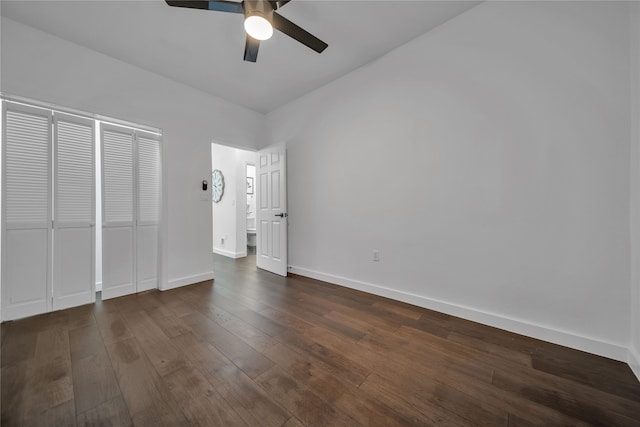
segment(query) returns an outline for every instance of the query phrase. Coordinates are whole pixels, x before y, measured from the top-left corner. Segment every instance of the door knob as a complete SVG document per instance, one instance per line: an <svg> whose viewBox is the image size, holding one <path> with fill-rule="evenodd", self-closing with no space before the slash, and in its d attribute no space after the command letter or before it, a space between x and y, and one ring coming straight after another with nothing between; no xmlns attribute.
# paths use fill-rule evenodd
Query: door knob
<svg viewBox="0 0 640 427"><path fill-rule="evenodd" d="M275 214L276 218L277 217L285 218L288 217L288 214L286 213L282 213L278 214Z"/></svg>

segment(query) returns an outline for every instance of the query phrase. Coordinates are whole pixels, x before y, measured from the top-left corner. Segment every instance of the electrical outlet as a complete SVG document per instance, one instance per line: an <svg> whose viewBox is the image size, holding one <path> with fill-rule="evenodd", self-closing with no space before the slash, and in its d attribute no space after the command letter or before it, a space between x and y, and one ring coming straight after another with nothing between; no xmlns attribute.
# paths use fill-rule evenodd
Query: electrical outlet
<svg viewBox="0 0 640 427"><path fill-rule="evenodd" d="M221 246L224 246L225 242L225 238L223 236L221 239Z"/></svg>
<svg viewBox="0 0 640 427"><path fill-rule="evenodd" d="M375 262L379 262L380 260L380 251L376 249L374 250L373 251L373 261Z"/></svg>

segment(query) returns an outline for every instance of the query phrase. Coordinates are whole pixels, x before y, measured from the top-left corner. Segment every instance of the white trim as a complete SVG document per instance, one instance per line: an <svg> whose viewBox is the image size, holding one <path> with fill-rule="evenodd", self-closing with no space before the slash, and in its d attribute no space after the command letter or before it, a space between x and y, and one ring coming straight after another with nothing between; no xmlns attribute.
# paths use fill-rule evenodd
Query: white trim
<svg viewBox="0 0 640 427"><path fill-rule="evenodd" d="M629 349L627 357L627 362L629 366L639 381L640 379L640 352L636 352L632 345Z"/></svg>
<svg viewBox="0 0 640 427"><path fill-rule="evenodd" d="M197 283L214 279L214 271L204 273L176 279L169 280L167 286L160 289L162 291L164 291L180 287Z"/></svg>
<svg viewBox="0 0 640 427"><path fill-rule="evenodd" d="M122 296L133 295L138 292L134 288L134 292L131 292L132 284L130 283L124 283L126 284L110 287L107 289L103 289L101 296L103 301L109 299L121 297Z"/></svg>
<svg viewBox="0 0 640 427"><path fill-rule="evenodd" d="M381 296L477 322L494 327L587 352L625 362L629 359L630 350L625 347L616 344L598 340L564 331L543 326L516 319L463 306L385 287L295 266L289 266L288 272Z"/></svg>
<svg viewBox="0 0 640 427"><path fill-rule="evenodd" d="M236 252L228 251L222 249L214 248L213 253L224 256L236 259L239 258L246 257L247 253L246 249L243 251Z"/></svg>
<svg viewBox="0 0 640 427"><path fill-rule="evenodd" d="M157 278L154 277L154 278L143 280L138 281L137 286L136 293L138 293L154 289L157 289L158 285Z"/></svg>
<svg viewBox="0 0 640 427"><path fill-rule="evenodd" d="M153 126L122 120L107 116L87 112L50 103L10 94L0 91L0 99L16 104L29 106L39 109L62 113L88 119L101 121L116 126L130 128L136 130L140 130L158 135L162 135L162 130Z"/></svg>

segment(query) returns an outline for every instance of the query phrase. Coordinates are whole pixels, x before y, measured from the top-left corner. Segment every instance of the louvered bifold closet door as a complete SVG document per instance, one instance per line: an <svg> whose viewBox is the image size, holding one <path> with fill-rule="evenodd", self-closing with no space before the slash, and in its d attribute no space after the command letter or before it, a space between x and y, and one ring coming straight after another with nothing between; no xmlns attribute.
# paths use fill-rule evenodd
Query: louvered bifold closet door
<svg viewBox="0 0 640 427"><path fill-rule="evenodd" d="M136 292L135 275L135 265L134 190L135 186L134 167L134 141L133 130L102 124L101 128L102 142L102 189L103 285L102 298L107 299L129 294Z"/></svg>
<svg viewBox="0 0 640 427"><path fill-rule="evenodd" d="M3 130L4 134L3 157L3 227L2 316L4 321L46 312L51 309L51 254L50 250L51 236L51 142L52 113L48 111L6 102L3 107Z"/></svg>
<svg viewBox="0 0 640 427"><path fill-rule="evenodd" d="M136 133L138 200L137 206L138 218L136 230L137 274L137 288L138 292L158 287L158 239L160 216L161 184L161 148L159 139L157 135L143 133L139 131Z"/></svg>
<svg viewBox="0 0 640 427"><path fill-rule="evenodd" d="M95 216L95 183L94 179L95 149L95 136L93 120L62 114L54 113L54 210L53 251L53 309L57 310L94 302L95 298L94 262L95 240L94 220Z"/></svg>

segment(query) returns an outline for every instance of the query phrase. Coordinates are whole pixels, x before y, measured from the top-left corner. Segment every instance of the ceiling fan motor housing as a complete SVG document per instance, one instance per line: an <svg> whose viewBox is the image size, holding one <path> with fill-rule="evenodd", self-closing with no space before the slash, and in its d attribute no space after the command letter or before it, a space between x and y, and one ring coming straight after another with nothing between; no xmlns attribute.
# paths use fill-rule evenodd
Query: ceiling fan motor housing
<svg viewBox="0 0 640 427"><path fill-rule="evenodd" d="M258 0L243 0L243 6L245 19L251 16L260 16L264 18L269 21L269 23L273 24L272 15L273 17L273 9L272 5L268 1Z"/></svg>

